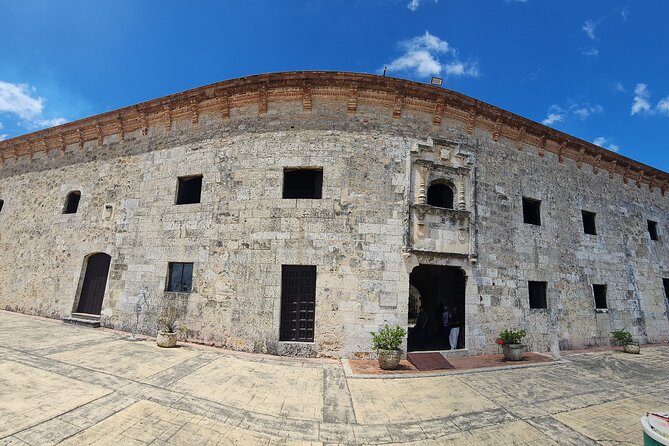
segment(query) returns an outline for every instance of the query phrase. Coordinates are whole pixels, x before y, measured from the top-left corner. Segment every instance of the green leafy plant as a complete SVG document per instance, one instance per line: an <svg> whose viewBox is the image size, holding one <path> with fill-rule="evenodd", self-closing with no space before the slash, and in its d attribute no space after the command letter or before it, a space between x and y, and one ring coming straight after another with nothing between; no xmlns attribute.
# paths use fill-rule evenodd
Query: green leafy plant
<svg viewBox="0 0 669 446"><path fill-rule="evenodd" d="M402 342L403 337L406 335L406 330L398 325L392 327L386 322L385 326L377 332L371 332L373 343L373 349L377 351L380 350L398 350Z"/></svg>
<svg viewBox="0 0 669 446"><path fill-rule="evenodd" d="M521 329L520 330L506 329L499 333L497 340L498 345L520 344L522 339L526 336L526 331Z"/></svg>
<svg viewBox="0 0 669 446"><path fill-rule="evenodd" d="M615 342L621 345L624 345L632 343L633 341L632 335L629 332L625 330L616 330L612 332L611 333L612 337L614 341Z"/></svg>

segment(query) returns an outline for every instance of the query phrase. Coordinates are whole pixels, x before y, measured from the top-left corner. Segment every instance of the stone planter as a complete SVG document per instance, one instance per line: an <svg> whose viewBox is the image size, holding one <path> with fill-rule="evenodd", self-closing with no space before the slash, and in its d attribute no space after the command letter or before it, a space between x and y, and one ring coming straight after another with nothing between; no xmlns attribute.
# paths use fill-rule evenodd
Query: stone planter
<svg viewBox="0 0 669 446"><path fill-rule="evenodd" d="M401 350L378 350L378 358L379 366L384 370L393 370L398 368L402 352Z"/></svg>
<svg viewBox="0 0 669 446"><path fill-rule="evenodd" d="M506 344L502 347L504 355L506 361L518 361L522 360L523 354L525 350L525 345L521 344Z"/></svg>
<svg viewBox="0 0 669 446"><path fill-rule="evenodd" d="M159 347L167 348L171 348L176 346L177 342L177 333L159 331L157 335L156 342Z"/></svg>
<svg viewBox="0 0 669 446"><path fill-rule="evenodd" d="M623 350L625 353L638 354L640 353L640 347L638 343L629 343L623 345Z"/></svg>

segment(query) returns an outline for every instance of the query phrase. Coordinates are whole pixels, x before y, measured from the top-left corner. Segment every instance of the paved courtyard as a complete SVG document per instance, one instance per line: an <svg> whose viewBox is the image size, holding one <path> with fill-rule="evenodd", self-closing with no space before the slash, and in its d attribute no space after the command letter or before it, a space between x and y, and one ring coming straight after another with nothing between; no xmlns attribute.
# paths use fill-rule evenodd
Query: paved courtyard
<svg viewBox="0 0 669 446"><path fill-rule="evenodd" d="M422 377L408 376L375 379L347 377L339 361L306 360L235 353L193 345L169 350L157 348L152 340L132 342L123 333L65 325L60 322L0 311L0 445L43 445L60 443L69 445L222 444L280 445L287 444L464 444L471 445L560 444L583 445L643 444L639 417L649 410L669 409L669 346L645 348L639 356L612 351L571 355L561 362L531 367Z"/></svg>

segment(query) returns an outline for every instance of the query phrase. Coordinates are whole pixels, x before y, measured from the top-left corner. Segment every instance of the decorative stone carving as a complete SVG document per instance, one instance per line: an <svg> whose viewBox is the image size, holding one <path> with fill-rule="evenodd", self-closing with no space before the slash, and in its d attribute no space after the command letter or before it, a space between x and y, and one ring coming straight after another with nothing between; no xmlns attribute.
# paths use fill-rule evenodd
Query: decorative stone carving
<svg viewBox="0 0 669 446"><path fill-rule="evenodd" d="M402 95L398 92L395 97L393 112L393 118L398 119L401 117L402 110L404 99L403 95Z"/></svg>
<svg viewBox="0 0 669 446"><path fill-rule="evenodd" d="M419 144L411 150L412 170L412 185L414 193L410 195L415 200L411 207L412 236L410 249L421 251L437 252L447 254L470 255L470 213L467 209L467 196L471 179L471 171L474 165L472 156L463 150L460 144L447 140L433 139L424 144ZM449 185L453 190L453 208L443 208L430 205L427 201L427 190L429 185L436 182Z"/></svg>
<svg viewBox="0 0 669 446"><path fill-rule="evenodd" d="M442 116L444 112L444 102L443 98L441 98L436 101L435 105L435 109L433 119L433 124L436 125L440 125L442 120Z"/></svg>
<svg viewBox="0 0 669 446"><path fill-rule="evenodd" d="M498 118L495 123L493 134L493 140L495 141L499 141L501 133L502 125L501 120Z"/></svg>
<svg viewBox="0 0 669 446"><path fill-rule="evenodd" d="M471 135L473 132L475 127L477 114L475 110L471 109L469 113L467 119L467 125L466 129L467 133Z"/></svg>
<svg viewBox="0 0 669 446"><path fill-rule="evenodd" d="M199 119L199 115L197 102L194 98L190 100L191 120L191 125L195 128L198 124Z"/></svg>
<svg viewBox="0 0 669 446"><path fill-rule="evenodd" d="M357 86L353 86L349 91L349 94L347 104L347 109L348 113L355 114L357 110L358 92Z"/></svg>
<svg viewBox="0 0 669 446"><path fill-rule="evenodd" d="M312 111L312 98L311 89L309 86L305 86L302 90L302 95L303 111Z"/></svg>

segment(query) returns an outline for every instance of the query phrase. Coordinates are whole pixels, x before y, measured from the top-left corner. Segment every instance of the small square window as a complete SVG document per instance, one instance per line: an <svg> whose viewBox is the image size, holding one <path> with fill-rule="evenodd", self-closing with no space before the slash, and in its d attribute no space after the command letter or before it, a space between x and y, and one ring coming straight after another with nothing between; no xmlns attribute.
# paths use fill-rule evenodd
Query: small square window
<svg viewBox="0 0 669 446"><path fill-rule="evenodd" d="M649 220L647 222L648 227L648 231L651 239L656 241L659 239L657 229L657 222Z"/></svg>
<svg viewBox="0 0 669 446"><path fill-rule="evenodd" d="M599 284L592 284L593 292L595 303L595 309L608 309L606 296L607 292L607 286Z"/></svg>
<svg viewBox="0 0 669 446"><path fill-rule="evenodd" d="M540 210L541 201L525 197L522 198L523 210L523 215L524 223L529 224L537 225L541 225Z"/></svg>
<svg viewBox="0 0 669 446"><path fill-rule="evenodd" d="M546 290L546 282L532 281L528 282L529 297L530 309L547 309Z"/></svg>
<svg viewBox="0 0 669 446"><path fill-rule="evenodd" d="M666 299L669 299L669 279L667 278L663 278L663 285Z"/></svg>
<svg viewBox="0 0 669 446"><path fill-rule="evenodd" d="M176 205L200 203L201 198L202 180L202 174L197 176L179 177L178 180L176 201Z"/></svg>
<svg viewBox="0 0 669 446"><path fill-rule="evenodd" d="M1 200L0 198L0 211L1 213L4 204L4 200Z"/></svg>
<svg viewBox="0 0 669 446"><path fill-rule="evenodd" d="M596 235L595 217L596 213L583 210L582 211L583 228L585 234Z"/></svg>
<svg viewBox="0 0 669 446"><path fill-rule="evenodd" d="M283 199L322 199L322 194L323 172L322 168L285 168L283 182Z"/></svg>
<svg viewBox="0 0 669 446"><path fill-rule="evenodd" d="M192 281L193 263L184 263L170 262L168 267L169 271L168 280L166 290L167 291L190 293L192 289Z"/></svg>

